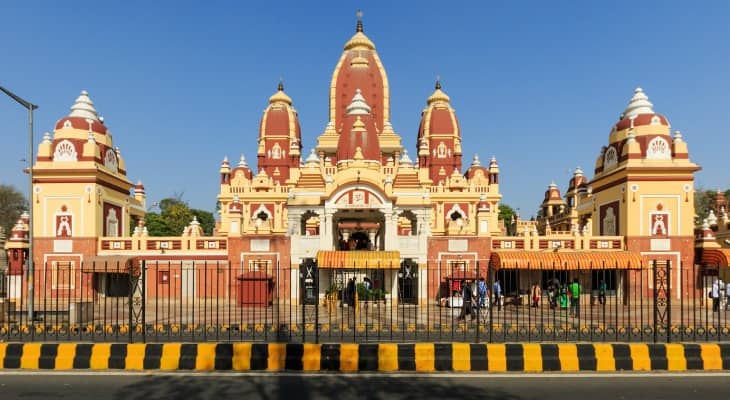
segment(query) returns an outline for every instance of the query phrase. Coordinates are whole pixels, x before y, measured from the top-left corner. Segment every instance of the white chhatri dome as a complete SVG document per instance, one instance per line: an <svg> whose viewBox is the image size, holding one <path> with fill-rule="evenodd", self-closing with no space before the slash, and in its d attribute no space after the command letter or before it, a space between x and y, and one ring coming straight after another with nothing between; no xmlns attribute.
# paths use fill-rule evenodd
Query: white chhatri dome
<svg viewBox="0 0 730 400"><path fill-rule="evenodd" d="M244 155L242 153L239 160L239 162L238 166L241 167L248 168L248 166Z"/></svg>
<svg viewBox="0 0 730 400"><path fill-rule="evenodd" d="M634 92L634 94L625 110L623 114L624 118L631 118L641 114L654 114L653 105L649 100L647 95L643 91L641 87L637 87Z"/></svg>
<svg viewBox="0 0 730 400"><path fill-rule="evenodd" d="M356 89L356 92L346 110L346 115L367 115L371 113L371 108L366 102L362 94L360 89Z"/></svg>
<svg viewBox="0 0 730 400"><path fill-rule="evenodd" d="M306 162L307 164L314 163L318 164L320 161L319 157L318 157L314 148L312 148L309 156L307 157Z"/></svg>
<svg viewBox="0 0 730 400"><path fill-rule="evenodd" d="M399 161L400 164L412 164L412 161L409 156L408 153L407 149L403 149L403 152L401 157Z"/></svg>
<svg viewBox="0 0 730 400"><path fill-rule="evenodd" d="M87 92L84 89L76 100L74 105L71 108L72 111L69 115L69 117L78 117L86 119L90 119L95 121L99 121L99 117L93 103L89 97Z"/></svg>

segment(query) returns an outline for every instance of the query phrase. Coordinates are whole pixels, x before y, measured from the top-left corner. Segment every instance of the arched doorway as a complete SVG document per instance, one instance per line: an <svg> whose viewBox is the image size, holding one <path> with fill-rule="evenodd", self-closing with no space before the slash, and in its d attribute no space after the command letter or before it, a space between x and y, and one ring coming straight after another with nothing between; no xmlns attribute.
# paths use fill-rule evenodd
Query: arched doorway
<svg viewBox="0 0 730 400"><path fill-rule="evenodd" d="M385 248L384 233L384 228L385 222L383 214L379 210L367 209L363 210L357 209L338 210L333 216L335 248L339 250L349 251L360 250L381 250Z"/></svg>

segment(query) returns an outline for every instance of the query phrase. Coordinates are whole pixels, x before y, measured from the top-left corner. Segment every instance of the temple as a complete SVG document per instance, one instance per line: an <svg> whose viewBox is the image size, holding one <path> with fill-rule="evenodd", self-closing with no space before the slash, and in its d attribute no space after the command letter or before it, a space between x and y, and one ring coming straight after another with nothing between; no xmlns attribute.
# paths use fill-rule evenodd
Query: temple
<svg viewBox="0 0 730 400"><path fill-rule="evenodd" d="M694 174L700 168L690 160L687 144L679 132L671 133L668 118L656 112L644 90L637 87L597 156L592 179L577 167L563 195L556 183L549 184L536 219L499 220L500 170L496 157L482 158L471 152L465 156L461 130L451 99L439 81L426 101L417 127L416 143L404 143L390 119L390 88L387 72L359 18L354 35L345 42L329 83L329 107L314 148L304 149L296 104L280 83L265 107L259 125L256 160L223 158L219 168L219 223L214 236L204 236L196 219L176 237L150 237L144 222L147 205L144 185L130 181L121 151L113 145L111 133L86 91L81 93L66 116L42 139L33 171L33 222L25 214L7 236L8 282L24 280L29 224L33 223L36 266L36 295L78 297L83 290L111 297L132 290L124 278L142 261L156 273L146 272L147 296L194 298L204 292L223 298L240 298L241 280L276 282L268 301L319 304L330 287L366 277L393 302L425 305L439 298L455 279L475 279L479 275L505 282L505 291L515 291L552 278L545 273L559 269L563 282L578 277L586 287L596 287L599 277L609 276L613 291L632 285L650 297L649 279L643 275L650 263L671 262L678 281L681 273L709 265L728 266L727 200L718 199L712 219L696 232L694 220ZM215 265L231 266L222 272ZM588 275L574 272L590 268Z"/></svg>

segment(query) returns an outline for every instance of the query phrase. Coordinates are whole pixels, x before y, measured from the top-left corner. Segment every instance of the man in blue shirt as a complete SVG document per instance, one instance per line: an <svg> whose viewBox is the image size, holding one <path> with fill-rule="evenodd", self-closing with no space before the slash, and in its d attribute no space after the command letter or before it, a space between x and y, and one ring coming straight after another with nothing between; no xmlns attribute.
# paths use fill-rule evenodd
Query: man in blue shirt
<svg viewBox="0 0 730 400"><path fill-rule="evenodd" d="M499 280L495 280L494 284L493 285L494 305L497 307L497 311L501 311L501 305L502 288Z"/></svg>

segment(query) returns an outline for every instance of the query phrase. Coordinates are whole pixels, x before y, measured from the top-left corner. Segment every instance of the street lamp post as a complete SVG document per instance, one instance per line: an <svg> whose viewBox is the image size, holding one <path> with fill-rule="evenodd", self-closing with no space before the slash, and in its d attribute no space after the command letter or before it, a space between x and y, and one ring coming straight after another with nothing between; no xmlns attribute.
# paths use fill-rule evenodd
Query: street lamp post
<svg viewBox="0 0 730 400"><path fill-rule="evenodd" d="M0 90L28 110L29 136L28 159L29 190L28 194L29 222L28 227L29 243L27 267L28 295L28 320L32 324L34 309L34 274L33 251L33 208L32 204L33 192L33 175L32 171L33 163L33 111L39 107L23 99L4 87L0 86Z"/></svg>

